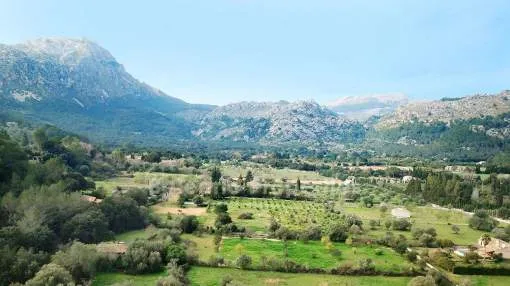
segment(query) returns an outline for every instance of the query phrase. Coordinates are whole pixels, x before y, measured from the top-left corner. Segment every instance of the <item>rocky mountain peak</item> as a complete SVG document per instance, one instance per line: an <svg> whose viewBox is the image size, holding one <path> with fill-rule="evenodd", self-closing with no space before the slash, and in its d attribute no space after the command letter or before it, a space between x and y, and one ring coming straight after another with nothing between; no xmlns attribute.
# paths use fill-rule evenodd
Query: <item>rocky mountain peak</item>
<svg viewBox="0 0 510 286"><path fill-rule="evenodd" d="M77 65L86 59L101 62L115 62L114 57L105 49L96 43L86 39L62 38L55 37L53 38L42 38L28 41L24 43L13 46L33 57L41 59L50 58L57 60L59 63L67 65Z"/></svg>
<svg viewBox="0 0 510 286"><path fill-rule="evenodd" d="M389 128L396 127L402 124L411 122L421 122L425 123L440 122L450 123L456 120L464 120L489 116L496 116L505 113L510 112L510 91L506 90L496 94L477 94L469 96L457 98L445 98L438 100L423 102L414 102L401 106L393 113L384 116L376 126L380 128Z"/></svg>

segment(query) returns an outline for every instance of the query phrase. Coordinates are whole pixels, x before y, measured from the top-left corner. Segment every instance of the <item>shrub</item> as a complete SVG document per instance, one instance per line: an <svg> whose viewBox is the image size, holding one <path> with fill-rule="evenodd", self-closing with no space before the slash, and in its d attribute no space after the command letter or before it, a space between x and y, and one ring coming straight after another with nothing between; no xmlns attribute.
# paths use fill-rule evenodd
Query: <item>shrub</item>
<svg viewBox="0 0 510 286"><path fill-rule="evenodd" d="M393 248L397 253L402 254L406 253L408 246L407 242L403 241L398 241L394 247Z"/></svg>
<svg viewBox="0 0 510 286"><path fill-rule="evenodd" d="M343 225L334 225L330 231L329 235L329 239L334 242L345 242L345 241L348 237L348 233L346 227Z"/></svg>
<svg viewBox="0 0 510 286"><path fill-rule="evenodd" d="M92 245L87 245L80 242L75 242L70 246L63 250L58 251L52 258L52 262L61 266L68 270L73 277L74 281L79 281L84 282L91 279L94 276L99 258L96 248Z"/></svg>
<svg viewBox="0 0 510 286"><path fill-rule="evenodd" d="M322 231L320 226L312 226L301 232L301 234L299 235L301 239L306 240L320 240L322 236Z"/></svg>
<svg viewBox="0 0 510 286"><path fill-rule="evenodd" d="M43 266L36 274L31 280L27 281L25 285L30 286L48 286L69 285L73 285L73 280L72 275L63 267L54 263L50 263Z"/></svg>
<svg viewBox="0 0 510 286"><path fill-rule="evenodd" d="M370 228L373 230L375 230L377 227L379 223L378 222L378 221L372 219L372 220L369 221Z"/></svg>
<svg viewBox="0 0 510 286"><path fill-rule="evenodd" d="M441 252L437 251L430 257L433 264L442 268L451 272L455 265L455 264L447 255Z"/></svg>
<svg viewBox="0 0 510 286"><path fill-rule="evenodd" d="M216 255L212 255L209 257L208 264L210 266L216 267L224 264L225 262L224 258L222 256Z"/></svg>
<svg viewBox="0 0 510 286"><path fill-rule="evenodd" d="M170 262L167 266L168 277L164 277L160 279L159 279L156 285L159 286L182 286L189 285L189 284L184 271L181 267L176 264L172 262Z"/></svg>
<svg viewBox="0 0 510 286"><path fill-rule="evenodd" d="M351 225L350 229L349 227L349 232L352 234L360 234L361 232L361 228L357 225L353 224L355 225Z"/></svg>
<svg viewBox="0 0 510 286"><path fill-rule="evenodd" d="M448 239L438 239L437 242L441 248L449 248L454 246L455 245L453 241Z"/></svg>
<svg viewBox="0 0 510 286"><path fill-rule="evenodd" d="M236 261L236 266L242 269L246 269L250 267L252 262L252 260L250 256L242 254L242 255L239 256Z"/></svg>
<svg viewBox="0 0 510 286"><path fill-rule="evenodd" d="M172 244L167 247L166 261L172 261L176 263L177 265L181 265L186 263L187 259L186 249L181 245L177 244Z"/></svg>
<svg viewBox="0 0 510 286"><path fill-rule="evenodd" d="M411 280L409 282L407 285L410 286L435 286L436 284L435 279L432 277L428 275L426 276L421 276L415 277Z"/></svg>
<svg viewBox="0 0 510 286"><path fill-rule="evenodd" d="M478 263L480 258L481 258L477 253L473 251L466 252L463 258L463 261L466 263L470 264L474 264Z"/></svg>
<svg viewBox="0 0 510 286"><path fill-rule="evenodd" d="M166 250L167 246L164 242L158 241L156 242L142 241L139 240L132 243L129 247L127 251L122 257L122 265L127 272L132 274L151 273L160 271L163 261L162 257L166 256Z"/></svg>
<svg viewBox="0 0 510 286"><path fill-rule="evenodd" d="M215 227L219 229L220 228L225 225L232 223L232 220L229 214L227 213L219 213L216 218L215 223Z"/></svg>
<svg viewBox="0 0 510 286"><path fill-rule="evenodd" d="M193 203L197 206L203 206L204 204L204 200L202 196L198 195L193 198Z"/></svg>
<svg viewBox="0 0 510 286"><path fill-rule="evenodd" d="M407 252L406 256L409 261L414 263L415 261L416 263L417 257L418 255L416 251L412 250L413 251Z"/></svg>
<svg viewBox="0 0 510 286"><path fill-rule="evenodd" d="M399 219L396 219L392 221L391 225L393 230L407 231L410 230L411 226L412 226L411 222L407 219L403 218Z"/></svg>
<svg viewBox="0 0 510 286"><path fill-rule="evenodd" d="M374 250L374 253L379 256L384 254L382 249L378 248Z"/></svg>
<svg viewBox="0 0 510 286"><path fill-rule="evenodd" d="M180 227L184 233L192 233L198 228L199 222L196 216L192 215L188 216L184 216L180 221L180 224L179 222Z"/></svg>
<svg viewBox="0 0 510 286"><path fill-rule="evenodd" d="M371 273L375 271L375 265L372 260L373 259L368 258L367 259L363 259L358 262L358 267L361 272L366 274Z"/></svg>
<svg viewBox="0 0 510 286"><path fill-rule="evenodd" d="M479 210L470 218L469 222L469 226L474 229L485 231L492 231L498 224L498 222L490 217L487 212L483 210Z"/></svg>
<svg viewBox="0 0 510 286"><path fill-rule="evenodd" d="M347 214L345 218L345 224L347 227L351 227L352 225L356 225L360 227L361 229L363 222L359 216L351 214Z"/></svg>
<svg viewBox="0 0 510 286"><path fill-rule="evenodd" d="M253 219L253 213L247 212L243 213L242 213L237 217L240 219Z"/></svg>
<svg viewBox="0 0 510 286"><path fill-rule="evenodd" d="M228 211L228 206L224 203L220 203L216 205L215 204L214 211L216 214L225 213Z"/></svg>

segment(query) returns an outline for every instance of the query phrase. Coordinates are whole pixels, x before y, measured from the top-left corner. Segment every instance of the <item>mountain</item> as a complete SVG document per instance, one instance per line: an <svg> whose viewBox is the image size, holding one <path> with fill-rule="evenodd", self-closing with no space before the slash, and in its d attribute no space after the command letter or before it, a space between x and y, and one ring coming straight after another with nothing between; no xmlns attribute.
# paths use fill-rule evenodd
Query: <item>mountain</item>
<svg viewBox="0 0 510 286"><path fill-rule="evenodd" d="M476 95L459 98L444 98L440 100L410 104L399 107L395 112L383 116L368 132L364 143L366 147L374 150L378 153L396 155L406 157L419 157L431 159L466 161L466 162L483 161L497 153L505 150L510 144L510 91L504 91L493 95Z"/></svg>
<svg viewBox="0 0 510 286"><path fill-rule="evenodd" d="M267 145L298 144L309 146L325 144L337 144L361 141L365 131L361 124L347 119L327 109L312 101L304 101L292 102L280 101L278 102L243 102L231 104L214 109L202 119L194 133L197 137L207 140L238 141L258 143Z"/></svg>
<svg viewBox="0 0 510 286"><path fill-rule="evenodd" d="M300 144L304 146L314 146L324 144L339 144L359 141L364 136L364 127L320 106L315 102L239 103L220 107L191 104L170 96L133 78L108 51L95 43L85 39L43 38L16 45L0 45L0 102L4 110L21 114L25 119L52 124L65 130L86 136L94 140L110 144L132 143L158 147L176 145L188 148L205 146L218 142L227 147L233 142L265 145Z"/></svg>
<svg viewBox="0 0 510 286"><path fill-rule="evenodd" d="M326 105L328 108L353 120L366 120L372 116L378 116L390 113L400 106L408 103L408 98L405 94L399 93L390 93L386 94L376 94L361 96L349 96L340 98Z"/></svg>
<svg viewBox="0 0 510 286"><path fill-rule="evenodd" d="M120 143L126 140L134 142L159 145L170 142L182 142L193 137L191 132L196 126L187 118L194 118L211 110L211 106L189 104L179 99L172 97L133 78L115 59L108 51L93 42L83 39L53 38L44 38L16 45L0 45L0 102L10 110L23 113L27 119L51 123L64 129L106 142Z"/></svg>
<svg viewBox="0 0 510 286"><path fill-rule="evenodd" d="M378 128L394 128L406 123L418 122L429 123L440 122L449 123L458 120L466 120L475 118L479 118L487 116L496 116L505 113L510 112L510 91L507 90L497 94L491 95L480 95L480 94L459 98L444 98L439 100L424 102L413 102L399 107L392 113L383 116L377 125Z"/></svg>

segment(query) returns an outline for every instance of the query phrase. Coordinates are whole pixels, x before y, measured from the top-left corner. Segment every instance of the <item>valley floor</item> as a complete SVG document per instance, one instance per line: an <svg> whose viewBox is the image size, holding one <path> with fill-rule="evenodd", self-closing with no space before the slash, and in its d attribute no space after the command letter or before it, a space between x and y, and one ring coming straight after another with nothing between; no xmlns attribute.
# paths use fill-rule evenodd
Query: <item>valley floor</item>
<svg viewBox="0 0 510 286"><path fill-rule="evenodd" d="M250 271L226 268L194 267L188 273L188 277L192 286L213 286L220 285L224 278L229 278L243 285L265 286L268 285L321 286L362 286L364 285L393 286L407 285L412 278L408 277L365 276L350 276L311 274L302 274L284 273L264 271ZM153 286L160 278L165 276L164 272L144 275L130 275L118 273L99 273L93 283L92 286L106 286L124 282L129 282L133 285L140 286ZM473 286L505 286L509 284L509 277L505 276L462 276L471 280Z"/></svg>

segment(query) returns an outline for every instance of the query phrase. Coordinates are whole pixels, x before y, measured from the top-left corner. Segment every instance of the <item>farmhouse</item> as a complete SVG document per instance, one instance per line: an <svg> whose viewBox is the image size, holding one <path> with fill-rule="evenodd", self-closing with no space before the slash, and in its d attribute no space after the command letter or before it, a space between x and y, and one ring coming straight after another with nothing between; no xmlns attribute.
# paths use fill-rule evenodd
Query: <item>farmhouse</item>
<svg viewBox="0 0 510 286"><path fill-rule="evenodd" d="M411 213L406 209L402 208L395 208L391 210L391 215L396 218L409 218L411 217Z"/></svg>
<svg viewBox="0 0 510 286"><path fill-rule="evenodd" d="M495 255L501 254L504 259L510 259L510 243L504 241L496 238L491 238L490 242L485 246L483 245L482 240L481 238L480 238L477 245L478 249L477 252L480 256L485 257L492 257Z"/></svg>

